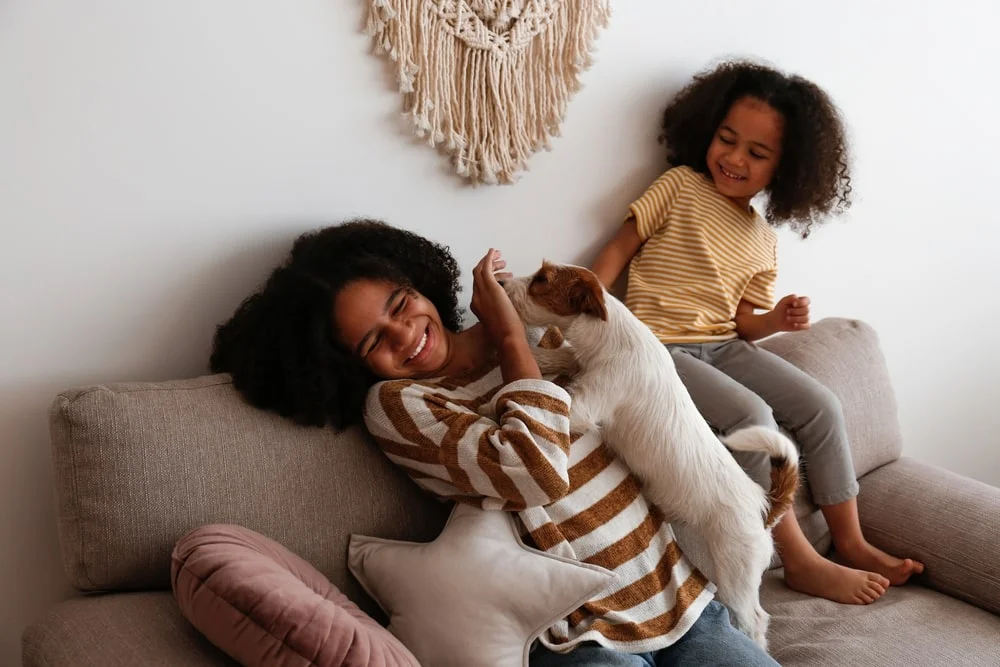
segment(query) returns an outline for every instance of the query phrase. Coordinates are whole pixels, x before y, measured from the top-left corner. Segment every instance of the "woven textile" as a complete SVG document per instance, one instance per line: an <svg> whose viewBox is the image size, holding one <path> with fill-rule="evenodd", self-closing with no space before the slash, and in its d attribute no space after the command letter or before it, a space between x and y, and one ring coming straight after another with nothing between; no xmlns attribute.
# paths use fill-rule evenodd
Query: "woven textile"
<svg viewBox="0 0 1000 667"><path fill-rule="evenodd" d="M556 135L570 97L581 87L577 76L591 64L590 49L599 29L607 24L610 13L609 0L371 0L367 28L378 52L387 54L392 60L404 100L403 112L415 134L449 155L458 174L473 181L492 184L513 182L535 151L549 147L549 138Z"/></svg>

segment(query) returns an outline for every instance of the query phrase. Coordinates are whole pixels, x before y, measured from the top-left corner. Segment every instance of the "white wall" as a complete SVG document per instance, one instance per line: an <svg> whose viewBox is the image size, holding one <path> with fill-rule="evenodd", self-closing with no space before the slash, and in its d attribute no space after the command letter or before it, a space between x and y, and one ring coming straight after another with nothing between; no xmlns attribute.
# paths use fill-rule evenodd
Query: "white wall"
<svg viewBox="0 0 1000 667"><path fill-rule="evenodd" d="M908 453L1000 485L999 416L989 397L1000 374L1000 348L991 340L1000 322L993 260L998 246L996 206L1000 104L991 79L1000 55L992 30L1000 11L987 2L655 2L616 2L615 15L551 153L535 156L528 174L514 187L471 189L449 175L444 159L399 132L398 101L383 62L369 53L361 0L229 0L172 2L9 0L0 3L0 359L0 664L16 662L19 632L52 601L68 594L58 559L45 412L56 391L78 384L134 379L157 380L202 373L214 325L226 316L304 229L362 214L383 218L450 243L467 270L490 244L503 249L518 272L533 269L542 257L587 262L620 221L623 209L659 172L658 115L668 95L705 62L726 54L756 54L821 82L841 105L854 132L856 204L850 215L803 242L783 235L780 288L812 295L817 316L863 317L879 329L897 388Z"/></svg>

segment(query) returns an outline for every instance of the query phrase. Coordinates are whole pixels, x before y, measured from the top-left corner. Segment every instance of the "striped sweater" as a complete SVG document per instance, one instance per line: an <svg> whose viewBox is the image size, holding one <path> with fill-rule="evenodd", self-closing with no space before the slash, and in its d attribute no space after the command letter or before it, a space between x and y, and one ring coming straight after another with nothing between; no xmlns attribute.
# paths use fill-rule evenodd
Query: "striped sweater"
<svg viewBox="0 0 1000 667"><path fill-rule="evenodd" d="M473 504L483 508L517 512L527 541L548 552L613 570L618 577L603 591L541 635L542 644L562 653L587 640L624 652L649 652L673 644L691 627L714 594L714 586L684 558L664 517L644 499L638 481L593 431L580 435L569 433L570 396L557 384L544 380L519 380L504 386L499 368L491 368L461 380L400 380L378 383L369 392L365 412L366 426L389 458L404 469L421 487L443 499Z"/></svg>

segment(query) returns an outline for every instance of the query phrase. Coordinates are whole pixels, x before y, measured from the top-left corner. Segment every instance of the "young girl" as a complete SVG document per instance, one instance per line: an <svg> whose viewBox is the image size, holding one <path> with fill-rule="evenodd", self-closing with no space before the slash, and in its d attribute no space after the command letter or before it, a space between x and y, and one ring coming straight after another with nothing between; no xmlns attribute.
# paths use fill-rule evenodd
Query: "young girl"
<svg viewBox="0 0 1000 667"><path fill-rule="evenodd" d="M626 303L670 349L681 377L706 420L722 434L753 425L784 426L800 445L813 496L828 522L836 550L851 567L842 566L819 556L804 536L792 511L787 513L774 532L789 587L843 603L868 604L879 598L890 584L901 584L924 568L920 562L893 557L868 544L860 528L856 499L858 491L841 406L834 395L813 378L752 342L775 333L799 331L809 328L809 298L790 294L774 304L777 236L770 225L790 224L806 238L813 224L849 205L850 184L843 127L834 104L814 83L755 64L731 61L698 76L666 108L662 129L672 166L631 206L625 223L596 259L593 271L609 287L631 260ZM768 489L768 462L761 457L739 455L740 463L757 482ZM766 221L750 204L761 191L768 195Z"/></svg>

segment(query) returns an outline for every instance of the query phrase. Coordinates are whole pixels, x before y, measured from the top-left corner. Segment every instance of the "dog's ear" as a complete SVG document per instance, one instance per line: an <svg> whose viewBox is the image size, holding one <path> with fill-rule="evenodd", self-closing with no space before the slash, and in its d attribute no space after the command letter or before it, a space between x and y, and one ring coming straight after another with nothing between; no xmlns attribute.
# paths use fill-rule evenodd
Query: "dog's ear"
<svg viewBox="0 0 1000 667"><path fill-rule="evenodd" d="M545 260L539 270L533 275L531 283L535 288L548 286L553 276L557 272L557 267L553 264Z"/></svg>
<svg viewBox="0 0 1000 667"><path fill-rule="evenodd" d="M577 312L597 317L606 322L608 317L604 296L604 291L600 282L594 274L588 271L580 271L570 291L570 304Z"/></svg>

